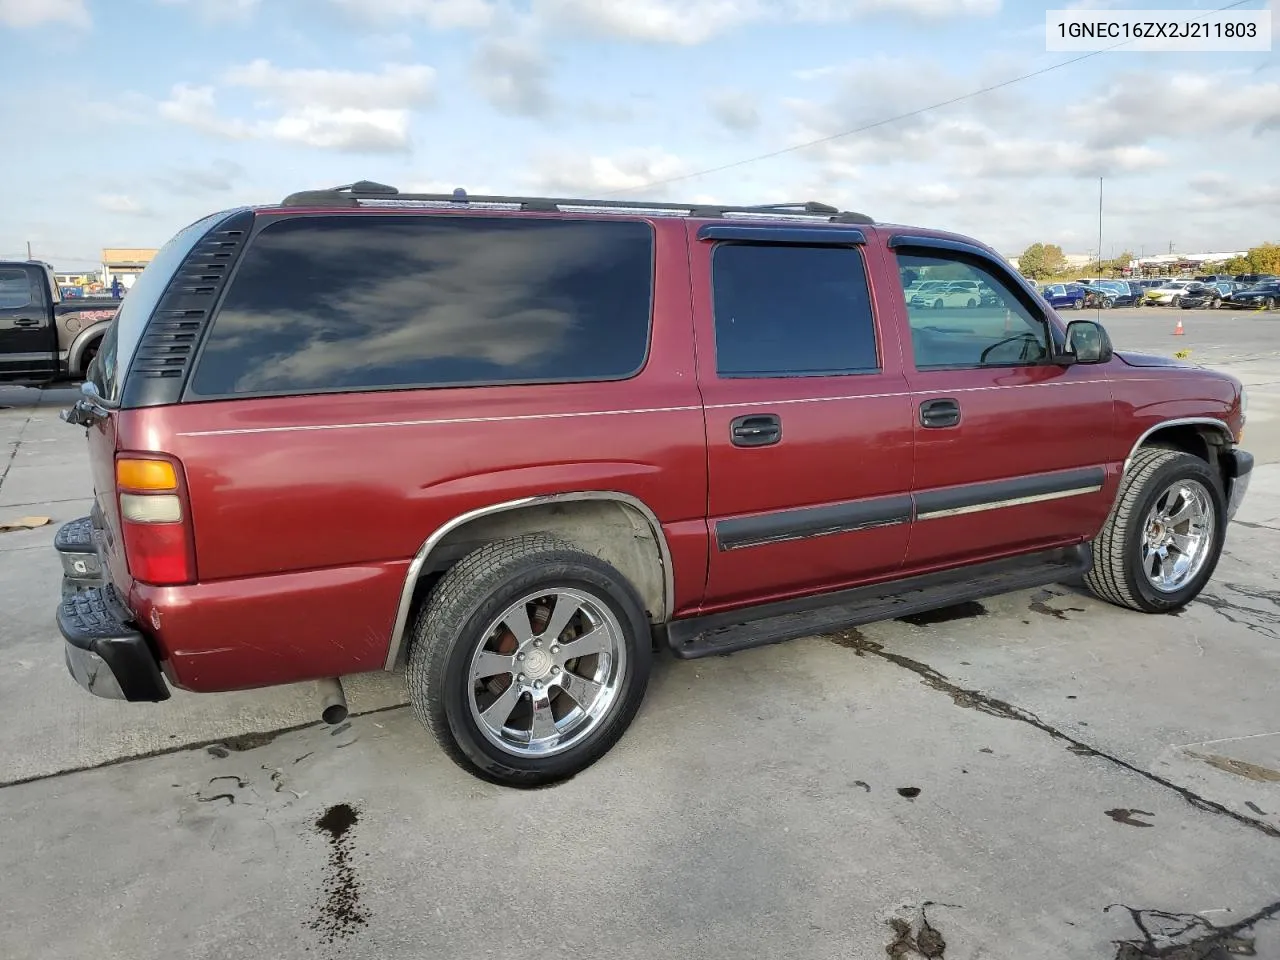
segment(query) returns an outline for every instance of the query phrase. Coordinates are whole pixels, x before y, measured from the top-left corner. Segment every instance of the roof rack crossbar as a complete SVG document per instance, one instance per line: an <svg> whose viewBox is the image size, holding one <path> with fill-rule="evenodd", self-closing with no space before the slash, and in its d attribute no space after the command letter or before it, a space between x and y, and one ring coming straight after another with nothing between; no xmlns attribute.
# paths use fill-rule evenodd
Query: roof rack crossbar
<svg viewBox="0 0 1280 960"><path fill-rule="evenodd" d="M282 201L282 206L360 206L362 200L381 201L391 204L419 202L443 205L502 205L532 212L560 212L565 208L611 211L648 211L669 213L695 218L714 219L734 214L767 216L818 217L835 222L873 224L874 220L869 216L814 201L744 206L631 200L585 199L490 195L468 195L461 187L450 194L420 193L401 193L395 187L370 181L360 181L328 189L302 191L291 194Z"/></svg>

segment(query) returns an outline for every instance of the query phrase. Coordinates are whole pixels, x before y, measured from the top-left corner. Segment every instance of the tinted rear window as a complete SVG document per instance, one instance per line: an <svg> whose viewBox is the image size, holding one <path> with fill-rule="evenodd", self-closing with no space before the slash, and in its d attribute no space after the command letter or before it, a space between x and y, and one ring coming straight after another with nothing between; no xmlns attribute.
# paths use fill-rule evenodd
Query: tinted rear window
<svg viewBox="0 0 1280 960"><path fill-rule="evenodd" d="M857 248L725 243L717 246L713 260L713 284L717 374L721 377L785 377L846 375L878 372L879 366L874 324L861 252Z"/></svg>
<svg viewBox="0 0 1280 960"><path fill-rule="evenodd" d="M364 215L299 217L268 224L250 244L209 333L188 390L200 398L387 388L606 380L630 377L642 367L647 353L653 267L653 231L648 224L636 221L546 220L506 217Z"/></svg>

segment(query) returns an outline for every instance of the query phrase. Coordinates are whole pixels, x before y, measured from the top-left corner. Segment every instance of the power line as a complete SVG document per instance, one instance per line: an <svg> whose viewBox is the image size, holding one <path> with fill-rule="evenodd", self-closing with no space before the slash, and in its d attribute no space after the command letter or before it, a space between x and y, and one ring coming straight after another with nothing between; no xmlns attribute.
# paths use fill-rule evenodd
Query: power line
<svg viewBox="0 0 1280 960"><path fill-rule="evenodd" d="M717 166L649 182L638 186L625 188L601 194L607 197L655 188L737 168L840 139L956 104L1090 59L1134 42L1139 38L1134 37L1104 48L1077 56L1047 67L920 108L830 135ZM1253 0L1236 0L1206 13L1194 19L1200 19L1244 5Z"/></svg>

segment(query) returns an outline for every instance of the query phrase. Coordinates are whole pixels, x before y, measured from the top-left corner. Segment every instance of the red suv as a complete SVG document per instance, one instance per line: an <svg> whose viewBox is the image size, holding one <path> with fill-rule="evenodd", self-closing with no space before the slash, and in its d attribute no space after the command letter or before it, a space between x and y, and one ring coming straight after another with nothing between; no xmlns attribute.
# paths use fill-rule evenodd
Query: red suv
<svg viewBox="0 0 1280 960"><path fill-rule="evenodd" d="M86 427L96 495L92 515L64 526L56 539L66 575L58 616L70 672L90 693L140 702L166 699L169 685L209 692L318 680L330 722L344 715L340 677L406 665L411 706L450 756L479 777L526 786L571 776L603 755L622 735L642 700L656 647L684 658L721 654L1079 576L1100 598L1144 612L1171 612L1192 601L1215 569L1228 524L1247 487L1253 458L1240 449L1246 398L1236 379L1182 362L1114 351L1101 326L1083 318L1067 325L990 247L954 234L884 223L822 205L716 207L521 198L414 195L366 182L211 215L176 234L138 280L105 338L80 401L63 418ZM928 281L970 281L993 294L978 305L917 305L912 291Z"/></svg>

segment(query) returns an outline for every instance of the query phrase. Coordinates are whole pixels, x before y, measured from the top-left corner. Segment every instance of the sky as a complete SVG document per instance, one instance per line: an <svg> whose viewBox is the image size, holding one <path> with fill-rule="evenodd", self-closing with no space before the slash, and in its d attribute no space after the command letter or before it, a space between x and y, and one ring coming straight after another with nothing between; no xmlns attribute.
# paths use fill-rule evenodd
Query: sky
<svg viewBox="0 0 1280 960"><path fill-rule="evenodd" d="M1101 177L1104 255L1235 250L1280 238L1280 53L1146 53L1120 49L1056 68L1081 54L1045 52L1045 10L1064 7L1205 10L1225 4L1184 0L647 0L0 0L1 178L11 186L0 206L0 258L35 256L65 270L91 267L107 246L154 247L203 214L240 205L277 202L290 192L370 179L410 190L752 204L815 199L893 222L956 230L1017 256L1031 242L1059 243L1068 253L1096 251ZM998 89L946 105L937 104L994 86ZM1247 0L1242 9L1265 9L1268 0Z"/></svg>

